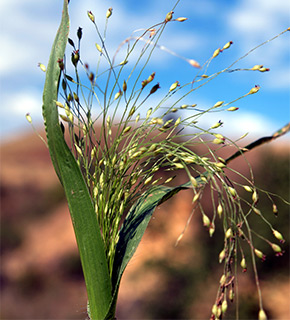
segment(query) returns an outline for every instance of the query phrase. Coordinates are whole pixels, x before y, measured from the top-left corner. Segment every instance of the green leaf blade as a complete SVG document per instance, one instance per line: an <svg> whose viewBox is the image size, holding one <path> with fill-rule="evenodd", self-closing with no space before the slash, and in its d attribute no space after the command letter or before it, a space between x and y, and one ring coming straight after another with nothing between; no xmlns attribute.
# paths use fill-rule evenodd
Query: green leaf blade
<svg viewBox="0 0 290 320"><path fill-rule="evenodd" d="M114 314L116 305L121 278L125 269L136 250L141 240L156 207L170 198L178 192L192 187L190 182L189 182L176 187L155 186L150 189L140 196L140 197L132 207L129 212L120 230L119 235L114 262L112 277L112 283L113 293L114 293L111 306L108 315L107 314L108 319ZM200 186L205 183L198 176L197 180Z"/></svg>
<svg viewBox="0 0 290 320"><path fill-rule="evenodd" d="M69 26L68 1L64 0L62 20L53 45L46 73L46 79L43 94L43 116L45 123L48 144L51 157L55 170L64 188L68 203L78 246L87 289L91 319L104 319L111 301L111 281L109 275L103 242L95 211L88 189L78 165L74 157L66 143L61 129L59 123L59 117L57 108L55 102L57 100L60 74L60 70L58 60L63 58L68 38Z"/></svg>

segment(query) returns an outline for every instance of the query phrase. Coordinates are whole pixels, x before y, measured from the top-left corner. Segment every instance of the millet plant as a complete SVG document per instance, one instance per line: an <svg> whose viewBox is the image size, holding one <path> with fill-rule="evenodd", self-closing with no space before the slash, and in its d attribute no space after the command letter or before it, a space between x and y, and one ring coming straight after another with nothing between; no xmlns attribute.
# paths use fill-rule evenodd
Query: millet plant
<svg viewBox="0 0 290 320"><path fill-rule="evenodd" d="M254 237L264 237L249 225L248 217L255 215L272 230L274 240L284 241L282 234L271 225L257 206L261 190L255 186L251 169L249 179L229 167L230 161L261 144L277 138L289 130L289 124L271 136L260 139L243 148L237 147L237 142L219 133L220 121L207 128L199 127L199 119L211 112L234 112L239 109L232 105L239 100L257 93L260 86L254 86L245 94L230 102L219 101L207 110L193 104L182 104L185 98L223 73L237 71L233 67L248 53L221 71L210 74L210 62L232 46L232 41L220 48L201 66L196 60L183 58L197 71L191 83L173 82L166 93L154 107L149 107L151 96L161 91L159 83L154 82L155 71L145 74L154 50L169 50L157 44L167 24L186 21L184 17L174 18L174 8L165 16L163 21L143 31L141 35L130 37L121 44L112 58L108 52L105 41L108 22L112 14L112 7L107 10L105 30L101 33L91 11L86 12L99 39L96 45L96 61L91 65L84 62L81 52L82 29L78 28L75 41L69 37L68 0L64 0L62 20L54 42L46 72L46 79L43 94L43 113L49 150L56 173L65 191L77 242L88 295L87 313L90 319L114 319L119 287L124 270L135 252L156 207L183 189L192 189L193 212L189 215L188 222L196 208L201 214L201 218L210 235L214 234L217 222L221 224L224 231L223 248L219 255L219 261L223 266L218 292L213 306L211 319L221 319L226 312L229 301L234 301L237 268L239 264L246 271L245 245L249 247L259 300L259 310L258 318L262 320L267 318L263 307L255 259L265 259L265 255L255 245ZM210 190L214 210L209 214L204 211L201 200L205 189ZM188 177L188 183L174 186L174 179L183 170ZM234 154L226 159L219 156L219 149L234 148ZM283 254L282 248L271 240L264 239L272 248L276 255ZM245 70L253 72L264 72L269 70L260 64ZM126 54L121 63L117 63L116 58L121 49L126 48ZM267 192L274 214L278 209L271 193ZM234 172L243 183L235 181L227 175ZM68 43L71 48L70 57L64 54ZM172 177L165 179L162 175L165 169ZM241 198L242 190L248 191L249 197ZM177 244L182 238L184 232L177 238ZM27 114L27 118L31 123L31 117ZM132 55L138 50L138 56Z"/></svg>

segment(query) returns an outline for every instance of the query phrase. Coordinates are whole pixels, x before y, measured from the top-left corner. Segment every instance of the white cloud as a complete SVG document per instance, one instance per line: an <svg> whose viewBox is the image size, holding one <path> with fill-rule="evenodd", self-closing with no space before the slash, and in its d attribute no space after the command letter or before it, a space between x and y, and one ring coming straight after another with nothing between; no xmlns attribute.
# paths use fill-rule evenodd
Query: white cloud
<svg viewBox="0 0 290 320"><path fill-rule="evenodd" d="M228 21L229 25L237 31L244 35L253 39L258 38L268 33L277 33L281 31L281 27L284 23L285 30L288 27L287 22L289 20L290 2L287 0L280 0L272 1L258 0L254 1L250 0L245 0L240 2L237 6L233 7L233 11L229 12Z"/></svg>
<svg viewBox="0 0 290 320"><path fill-rule="evenodd" d="M289 25L290 1L286 0L269 1L259 0L254 1L250 0L243 0L227 12L227 17L226 21L230 33L234 34L237 39L235 44L239 49L241 55L263 42L270 39L286 29ZM285 34L251 53L245 60L245 65L254 64L262 64L271 69L271 79L274 81L265 81L269 89L288 88L290 84L289 75L284 65L289 62L289 31Z"/></svg>
<svg viewBox="0 0 290 320"><path fill-rule="evenodd" d="M9 108L11 113L14 115L20 115L24 116L27 112L38 114L41 112L41 96L39 96L39 93L32 90L28 90L16 94L16 95L12 96L12 98L6 102L7 107Z"/></svg>
<svg viewBox="0 0 290 320"><path fill-rule="evenodd" d="M6 2L1 12L1 27L2 31L0 37L0 41L2 45L0 65L0 69L2 77L8 74L20 74L29 71L30 73L36 70L37 63L43 59L47 59L49 54L49 48L52 42L57 29L59 14L55 15L55 19L52 15L42 13L44 12L51 12L53 7L61 9L55 5L58 1L45 1L41 2L31 0L20 3L13 1ZM59 10L53 9L57 12Z"/></svg>
<svg viewBox="0 0 290 320"><path fill-rule="evenodd" d="M41 92L36 91L34 88L23 88L22 91L12 94L1 94L1 117L2 119L0 128L1 132L0 136L1 140L10 139L19 134L24 129L29 129L29 125L25 117L26 113L30 113L33 120L34 125L38 126L41 121L42 117L42 105Z"/></svg>

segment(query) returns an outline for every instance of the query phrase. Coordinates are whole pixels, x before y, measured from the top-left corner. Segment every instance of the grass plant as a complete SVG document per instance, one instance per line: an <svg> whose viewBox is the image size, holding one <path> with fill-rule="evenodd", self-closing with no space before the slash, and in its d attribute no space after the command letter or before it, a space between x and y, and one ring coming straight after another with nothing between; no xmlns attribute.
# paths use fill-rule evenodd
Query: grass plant
<svg viewBox="0 0 290 320"><path fill-rule="evenodd" d="M209 128L200 128L199 119L212 112L238 112L237 101L258 93L260 86L255 86L232 101L217 101L213 106L205 109L194 104L183 104L185 98L223 73L234 72L240 70L236 65L260 45L219 72L210 73L210 62L232 46L231 41L216 50L203 65L193 59L185 59L157 43L168 23L182 23L186 18L174 18L174 8L165 16L163 21L125 40L117 49L112 57L106 48L106 32L112 13L112 7L107 10L105 29L100 31L93 13L88 10L88 16L100 40L96 45L96 63L90 65L85 62L85 52L81 51L82 29L78 29L74 40L69 37L68 1L64 0L62 20L54 42L46 72L46 79L43 96L43 115L46 127L47 141L53 164L66 193L78 245L88 293L88 314L91 319L114 319L120 280L142 237L156 207L183 189L192 189L194 208L199 208L202 221L210 236L214 235L216 225L221 224L224 231L223 248L219 255L219 260L224 266L216 298L212 310L212 319L221 319L226 312L229 301L233 301L237 287L235 275L239 266L245 271L248 267L244 252L249 246L259 299L259 320L266 319L256 266L256 258L264 260L265 256L255 245L254 237L262 237L248 221L248 217L255 215L264 221L267 228L272 230L274 240L283 242L283 236L265 217L258 207L259 193L265 192L270 200L271 210L276 213L275 197L270 192L261 190L255 185L252 171L249 164L249 178L229 167L231 161L257 146L275 139L289 131L289 124L271 136L262 138L242 148L237 145L241 139L233 140L218 133L223 121L212 124ZM183 84L182 80L173 82L159 102L150 108L152 96L156 96L161 87L154 79L157 71L146 72L150 67L150 60L156 50L163 50L185 60L197 72L191 82ZM202 201L203 193L206 188L211 190L213 212L209 214L203 210ZM179 185L174 185L175 178L182 170L186 173L189 182ZM275 241L265 239L276 255L281 255L284 251ZM243 70L251 72L265 72L269 70L260 64ZM233 148L233 155L225 160L218 153L226 148ZM121 63L115 62L121 49L127 53ZM193 210L182 233L177 240L178 245L194 212ZM249 197L243 199L240 195L244 189L249 192ZM238 182L229 177L229 173L236 173ZM166 170L172 177L165 179L162 174ZM68 42L70 53L65 49ZM289 28L272 39L287 32Z"/></svg>

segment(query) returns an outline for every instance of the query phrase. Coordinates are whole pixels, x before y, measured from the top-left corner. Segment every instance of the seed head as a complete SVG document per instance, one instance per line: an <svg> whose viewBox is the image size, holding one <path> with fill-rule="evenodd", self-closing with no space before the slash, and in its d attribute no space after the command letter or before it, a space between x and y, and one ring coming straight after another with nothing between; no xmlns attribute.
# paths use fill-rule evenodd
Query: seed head
<svg viewBox="0 0 290 320"><path fill-rule="evenodd" d="M257 203L259 199L258 194L256 190L255 189L252 195L252 199L255 205Z"/></svg>
<svg viewBox="0 0 290 320"><path fill-rule="evenodd" d="M155 76L155 72L153 72L147 79L147 83L149 83L154 80Z"/></svg>
<svg viewBox="0 0 290 320"><path fill-rule="evenodd" d="M146 185L152 180L153 176L148 177L145 181L144 184L145 185Z"/></svg>
<svg viewBox="0 0 290 320"><path fill-rule="evenodd" d="M274 252L279 253L283 252L282 251L281 247L279 245L272 243L271 246Z"/></svg>
<svg viewBox="0 0 290 320"><path fill-rule="evenodd" d="M278 212L278 209L276 205L274 203L272 209L274 214L277 216Z"/></svg>
<svg viewBox="0 0 290 320"><path fill-rule="evenodd" d="M224 249L220 252L219 257L219 263L223 263L222 262L226 256L226 253Z"/></svg>
<svg viewBox="0 0 290 320"><path fill-rule="evenodd" d="M190 176L190 180L192 185L195 187L199 186L198 185L197 180L192 176Z"/></svg>
<svg viewBox="0 0 290 320"><path fill-rule="evenodd" d="M174 178L174 176L171 177L165 180L164 184L165 182L165 184L171 182Z"/></svg>
<svg viewBox="0 0 290 320"><path fill-rule="evenodd" d="M236 190L232 187L229 186L228 189L232 196L235 197L237 196Z"/></svg>
<svg viewBox="0 0 290 320"><path fill-rule="evenodd" d="M226 276L223 274L220 279L220 283L222 287L225 283L226 281Z"/></svg>
<svg viewBox="0 0 290 320"><path fill-rule="evenodd" d="M110 127L111 123L111 119L110 115L109 115L106 120L106 123L107 127Z"/></svg>
<svg viewBox="0 0 290 320"><path fill-rule="evenodd" d="M213 58L217 57L221 51L221 49L219 48L215 50L212 57Z"/></svg>
<svg viewBox="0 0 290 320"><path fill-rule="evenodd" d="M229 295L228 295L231 302L233 302L234 298L234 292L233 288L230 288L229 293Z"/></svg>
<svg viewBox="0 0 290 320"><path fill-rule="evenodd" d="M225 158L224 160L222 157L218 157L217 159L221 162L225 164L226 164Z"/></svg>
<svg viewBox="0 0 290 320"><path fill-rule="evenodd" d="M64 90L65 92L67 87L65 79L62 79L62 86L63 92Z"/></svg>
<svg viewBox="0 0 290 320"><path fill-rule="evenodd" d="M225 140L224 136L221 134L212 134L218 139Z"/></svg>
<svg viewBox="0 0 290 320"><path fill-rule="evenodd" d="M215 162L215 166L219 168L221 168L221 169L226 167L226 164L225 164L221 162L217 162L216 164Z"/></svg>
<svg viewBox="0 0 290 320"><path fill-rule="evenodd" d="M90 20L94 23L95 22L95 18L92 12L91 11L87 11L88 16Z"/></svg>
<svg viewBox="0 0 290 320"><path fill-rule="evenodd" d="M116 100L122 95L122 91L120 90L115 94L114 99L115 100Z"/></svg>
<svg viewBox="0 0 290 320"><path fill-rule="evenodd" d="M239 109L238 107L231 107L226 110L228 111L235 111Z"/></svg>
<svg viewBox="0 0 290 320"><path fill-rule="evenodd" d="M215 227L214 223L211 223L209 229L209 233L210 237L212 237L215 231Z"/></svg>
<svg viewBox="0 0 290 320"><path fill-rule="evenodd" d="M248 192L252 192L252 188L250 186L244 185L243 188Z"/></svg>
<svg viewBox="0 0 290 320"><path fill-rule="evenodd" d="M199 199L199 195L201 194L198 193L197 192L193 198L193 203Z"/></svg>
<svg viewBox="0 0 290 320"><path fill-rule="evenodd" d="M180 163L174 163L175 167L178 169L184 169L184 165Z"/></svg>
<svg viewBox="0 0 290 320"><path fill-rule="evenodd" d="M126 65L128 62L128 60L123 60L122 63L121 61L119 65Z"/></svg>
<svg viewBox="0 0 290 320"><path fill-rule="evenodd" d="M82 29L80 26L77 31L77 36L80 41L82 37Z"/></svg>
<svg viewBox="0 0 290 320"><path fill-rule="evenodd" d="M30 123L32 123L32 119L29 113L27 113L26 116L27 121Z"/></svg>
<svg viewBox="0 0 290 320"><path fill-rule="evenodd" d="M102 49L100 45L96 43L95 45L97 49L100 53L102 53Z"/></svg>
<svg viewBox="0 0 290 320"><path fill-rule="evenodd" d="M212 313L215 317L217 314L218 308L216 304L214 304L212 308Z"/></svg>
<svg viewBox="0 0 290 320"><path fill-rule="evenodd" d="M57 106L64 109L64 107L62 103L58 101L55 102Z"/></svg>
<svg viewBox="0 0 290 320"><path fill-rule="evenodd" d="M254 66L253 66L251 70L255 70L253 71L261 69L263 66L264 65L256 65Z"/></svg>
<svg viewBox="0 0 290 320"><path fill-rule="evenodd" d="M148 84L148 80L146 80L148 79L144 80L142 82L141 81L142 89Z"/></svg>
<svg viewBox="0 0 290 320"><path fill-rule="evenodd" d="M264 310L262 309L260 309L258 316L258 320L267 320L267 316Z"/></svg>
<svg viewBox="0 0 290 320"><path fill-rule="evenodd" d="M232 238L233 237L233 233L231 228L230 228L226 231L225 235L226 239Z"/></svg>
<svg viewBox="0 0 290 320"><path fill-rule="evenodd" d="M221 309L223 314L224 313L227 311L228 305L226 300L225 299L222 303Z"/></svg>
<svg viewBox="0 0 290 320"><path fill-rule="evenodd" d="M120 205L119 211L121 215L122 215L122 214L124 210L124 201L122 201Z"/></svg>
<svg viewBox="0 0 290 320"><path fill-rule="evenodd" d="M148 123L151 124L156 124L163 125L164 122L163 119L156 117L152 118L152 120Z"/></svg>
<svg viewBox="0 0 290 320"><path fill-rule="evenodd" d="M265 261L266 257L260 250L256 249L254 249L254 252L258 258L262 259L262 261Z"/></svg>
<svg viewBox="0 0 290 320"><path fill-rule="evenodd" d="M79 155L82 156L83 154L81 148L76 144L74 144L76 150Z"/></svg>
<svg viewBox="0 0 290 320"><path fill-rule="evenodd" d="M106 15L107 20L112 14L113 9L111 7L107 10Z"/></svg>
<svg viewBox="0 0 290 320"><path fill-rule="evenodd" d="M177 127L181 122L181 117L179 117L176 121L174 125L174 127Z"/></svg>
<svg viewBox="0 0 290 320"><path fill-rule="evenodd" d="M73 100L73 98L70 92L67 97L67 101L69 102Z"/></svg>
<svg viewBox="0 0 290 320"><path fill-rule="evenodd" d="M61 71L64 70L64 64L63 59L58 59L57 61L60 69Z"/></svg>
<svg viewBox="0 0 290 320"><path fill-rule="evenodd" d="M158 145L154 143L152 144L151 144L148 150L148 152L152 152L156 150L157 146Z"/></svg>
<svg viewBox="0 0 290 320"><path fill-rule="evenodd" d="M148 110L146 115L146 119L148 119L152 113L152 108L151 108L149 109Z"/></svg>
<svg viewBox="0 0 290 320"><path fill-rule="evenodd" d="M124 79L123 86L123 91L126 92L127 88L127 84L125 80Z"/></svg>
<svg viewBox="0 0 290 320"><path fill-rule="evenodd" d="M152 94L156 92L160 87L159 83L157 83L157 84L153 86L149 94L151 95Z"/></svg>
<svg viewBox="0 0 290 320"><path fill-rule="evenodd" d="M123 134L124 134L130 131L131 130L131 126L128 126L124 129Z"/></svg>
<svg viewBox="0 0 290 320"><path fill-rule="evenodd" d="M209 218L204 213L202 217L203 219L203 225L206 227L210 227L211 223Z"/></svg>
<svg viewBox="0 0 290 320"><path fill-rule="evenodd" d="M230 47L233 43L234 42L230 41L228 42L224 45L222 50L224 50L230 48Z"/></svg>
<svg viewBox="0 0 290 320"><path fill-rule="evenodd" d="M220 218L221 218L221 216L223 212L223 208L221 204L219 203L218 207L217 208L217 212Z"/></svg>
<svg viewBox="0 0 290 320"><path fill-rule="evenodd" d="M79 98L78 95L74 92L73 91L73 96L74 100L78 103L79 102Z"/></svg>
<svg viewBox="0 0 290 320"><path fill-rule="evenodd" d="M39 62L38 66L44 73L46 70L46 68L44 64L40 63Z"/></svg>
<svg viewBox="0 0 290 320"><path fill-rule="evenodd" d="M214 108L216 108L222 106L222 104L225 102L223 101L218 101L218 103L217 101L213 107Z"/></svg>
<svg viewBox="0 0 290 320"><path fill-rule="evenodd" d="M247 266L245 258L243 257L240 264L243 270L243 272L246 272L247 270Z"/></svg>
<svg viewBox="0 0 290 320"><path fill-rule="evenodd" d="M212 126L209 128L214 129L219 127L224 123L220 121L219 121Z"/></svg>
<svg viewBox="0 0 290 320"><path fill-rule="evenodd" d="M271 70L268 68L263 67L263 68L258 69L258 71L263 72L267 72Z"/></svg>
<svg viewBox="0 0 290 320"><path fill-rule="evenodd" d="M91 73L88 75L89 80L93 83L95 77L93 72L89 72Z"/></svg>
<svg viewBox="0 0 290 320"><path fill-rule="evenodd" d="M188 60L187 60L190 65L194 67L199 68L201 67L199 63L195 60L194 59L190 59Z"/></svg>
<svg viewBox="0 0 290 320"><path fill-rule="evenodd" d="M98 188L96 185L93 190L93 194L95 199L97 198L98 192Z"/></svg>
<svg viewBox="0 0 290 320"><path fill-rule="evenodd" d="M136 108L134 105L129 112L128 116L130 117L135 113L136 109Z"/></svg>
<svg viewBox="0 0 290 320"><path fill-rule="evenodd" d="M96 148L95 145L91 151L91 159L93 159L95 157L96 153Z"/></svg>
<svg viewBox="0 0 290 320"><path fill-rule="evenodd" d="M173 83L170 87L169 92L173 91L174 90L179 86L180 86L179 81L177 81Z"/></svg>
<svg viewBox="0 0 290 320"><path fill-rule="evenodd" d="M62 120L66 122L70 122L70 119L67 117L61 114L59 115Z"/></svg>
<svg viewBox="0 0 290 320"><path fill-rule="evenodd" d="M169 11L171 12L168 12L165 18L165 22L168 22L172 20L172 17L174 12L173 11Z"/></svg>
<svg viewBox="0 0 290 320"><path fill-rule="evenodd" d="M274 236L275 236L276 240L277 239L282 243L286 242L285 241L281 233L276 230L273 229L272 231Z"/></svg>
<svg viewBox="0 0 290 320"><path fill-rule="evenodd" d="M217 144L223 144L224 142L224 140L223 139L219 139L217 138L213 140L212 143Z"/></svg>
<svg viewBox="0 0 290 320"><path fill-rule="evenodd" d="M189 19L184 17L178 17L180 18L176 18L175 21L183 22Z"/></svg>
<svg viewBox="0 0 290 320"><path fill-rule="evenodd" d="M249 91L248 95L251 94L257 93L259 91L260 87L261 86L255 85L255 87L254 87Z"/></svg>

